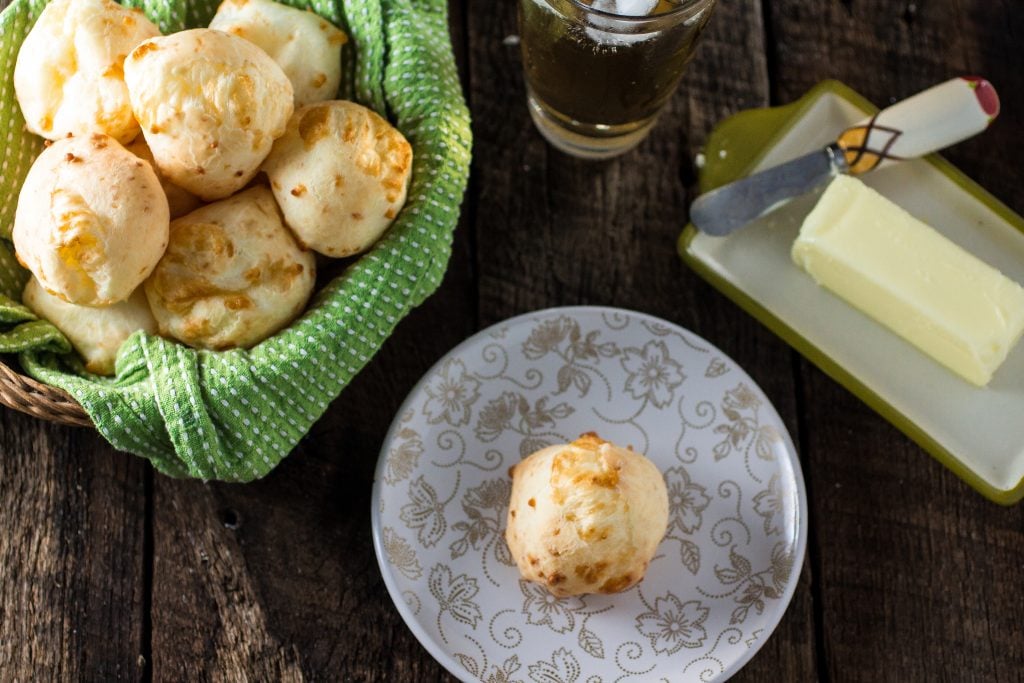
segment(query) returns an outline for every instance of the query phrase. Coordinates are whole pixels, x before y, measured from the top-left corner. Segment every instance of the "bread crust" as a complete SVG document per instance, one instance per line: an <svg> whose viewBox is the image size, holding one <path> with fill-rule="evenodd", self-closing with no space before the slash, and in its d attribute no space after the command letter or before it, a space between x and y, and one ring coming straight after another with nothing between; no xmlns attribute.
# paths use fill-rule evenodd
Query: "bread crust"
<svg viewBox="0 0 1024 683"><path fill-rule="evenodd" d="M110 0L56 0L45 7L20 48L14 72L15 92L29 131L53 141L72 135L82 137L95 133L106 134L126 145L141 131L131 109L123 70L126 56L143 41L160 35L160 30L139 11L126 8Z"/></svg>
<svg viewBox="0 0 1024 683"><path fill-rule="evenodd" d="M400 132L372 110L352 102L336 100L303 107L293 116L284 135L276 143L264 166L273 191L288 224L301 242L319 253L335 258L355 255L368 250L392 224L405 203L413 160L412 147Z"/></svg>
<svg viewBox="0 0 1024 683"><path fill-rule="evenodd" d="M342 47L348 40L347 35L325 19L308 10L302 10L270 0L224 0L210 24L210 28L233 34L253 42L277 62L292 83L296 108L317 102L334 99L337 95L342 78Z"/></svg>
<svg viewBox="0 0 1024 683"><path fill-rule="evenodd" d="M668 526L668 496L663 477L655 465L644 456L605 441L591 432L571 443L551 446L529 456L512 469L513 484L507 521L506 540L523 578L543 584L552 594L560 597L589 593L617 593L629 588L641 580Z"/></svg>
<svg viewBox="0 0 1024 683"><path fill-rule="evenodd" d="M244 188L254 177L294 111L292 85L281 69L268 55L246 39L211 29L193 29L146 41L136 48L125 61L124 71L133 110L161 174L174 184L209 202L225 198Z"/></svg>
<svg viewBox="0 0 1024 683"><path fill-rule="evenodd" d="M157 327L142 288L137 289L126 301L102 308L97 308L74 305L46 292L36 279L31 278L23 293L23 302L34 312L57 327L68 339L84 361L86 370L92 373L109 376L114 374L116 357L121 345L136 331L142 330L154 335Z"/></svg>
<svg viewBox="0 0 1024 683"><path fill-rule="evenodd" d="M168 240L169 207L158 178L149 163L134 156L110 136L94 134L84 138L66 138L45 149L29 171L19 197L12 237L19 262L32 272L46 290L72 304L104 307L127 299L150 274L162 256Z"/></svg>
<svg viewBox="0 0 1024 683"><path fill-rule="evenodd" d="M285 327L302 312L313 290L315 282L315 260L313 254L300 248L283 223L272 195L266 187L258 186L232 197L204 207L172 222L169 245L163 259L145 285L145 291L161 333L194 347L216 350L251 347Z"/></svg>

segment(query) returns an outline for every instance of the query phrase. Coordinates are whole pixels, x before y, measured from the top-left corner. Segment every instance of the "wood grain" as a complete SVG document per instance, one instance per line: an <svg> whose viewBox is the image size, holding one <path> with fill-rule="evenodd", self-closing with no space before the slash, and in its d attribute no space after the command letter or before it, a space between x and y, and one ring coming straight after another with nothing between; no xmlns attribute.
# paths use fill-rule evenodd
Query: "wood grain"
<svg viewBox="0 0 1024 683"><path fill-rule="evenodd" d="M806 363L800 369L806 455L812 496L811 523L826 676L836 680L919 680L1016 681L1024 667L1024 642L1017 610L1002 608L1010 596L1024 595L1024 567L1019 558L1024 539L1024 508L1002 509L986 501L858 401ZM988 132L949 151L947 156L1017 210L1024 210L1024 174L1019 163L1024 147L1020 134L1024 104L1024 83L1015 36L1024 35L1024 19L1018 5L980 0L938 3L866 1L828 2L777 0L771 4L770 26L774 41L774 89L779 101L793 100L819 79L838 77L882 106L958 74L981 73L999 85L1004 115Z"/></svg>
<svg viewBox="0 0 1024 683"><path fill-rule="evenodd" d="M0 410L0 636L0 671L4 680L136 680L143 670L143 549L144 545L145 467L138 459L114 453L95 432L43 423L22 414Z"/></svg>

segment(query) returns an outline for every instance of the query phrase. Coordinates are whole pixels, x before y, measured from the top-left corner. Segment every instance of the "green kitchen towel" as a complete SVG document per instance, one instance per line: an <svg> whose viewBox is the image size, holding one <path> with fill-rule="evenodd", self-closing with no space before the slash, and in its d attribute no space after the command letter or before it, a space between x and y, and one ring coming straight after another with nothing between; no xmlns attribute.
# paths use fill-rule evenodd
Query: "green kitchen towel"
<svg viewBox="0 0 1024 683"><path fill-rule="evenodd" d="M289 328L248 351L200 352L158 337L137 333L124 344L118 356L116 378L103 378L85 373L62 334L18 303L27 276L14 259L9 239L19 188L43 142L27 133L13 93L13 68L20 44L45 4L44 0L16 0L0 17L0 267L0 353L18 352L22 368L35 378L68 391L87 410L99 431L117 448L148 458L159 471L172 476L243 482L264 476L290 452L332 401L376 353L400 320L439 286L446 268L470 165L471 131L449 40L446 0L294 0L293 5L310 8L345 29L351 40L345 48L346 78L341 93L386 115L406 136L414 148L414 166L407 204L383 240L315 295L306 313ZM144 0L133 2L167 33L208 24L218 5L210 0Z"/></svg>

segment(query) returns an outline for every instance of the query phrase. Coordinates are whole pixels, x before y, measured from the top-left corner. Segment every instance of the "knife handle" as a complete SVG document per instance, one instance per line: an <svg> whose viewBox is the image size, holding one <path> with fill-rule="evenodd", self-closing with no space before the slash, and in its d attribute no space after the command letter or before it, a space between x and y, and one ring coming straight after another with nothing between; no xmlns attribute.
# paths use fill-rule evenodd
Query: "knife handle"
<svg viewBox="0 0 1024 683"><path fill-rule="evenodd" d="M920 157L947 147L983 131L998 115L1000 106L997 92L987 80L977 77L958 77L940 84L899 102L844 131L837 140L849 166L849 173L860 174L899 160Z"/></svg>

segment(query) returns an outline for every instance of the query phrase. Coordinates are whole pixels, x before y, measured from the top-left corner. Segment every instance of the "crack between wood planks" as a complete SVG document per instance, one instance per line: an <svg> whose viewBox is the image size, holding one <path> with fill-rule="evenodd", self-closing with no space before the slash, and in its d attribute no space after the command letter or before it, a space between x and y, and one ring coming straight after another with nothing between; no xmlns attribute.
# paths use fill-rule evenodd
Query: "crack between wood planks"
<svg viewBox="0 0 1024 683"><path fill-rule="evenodd" d="M770 4L772 0L762 0L760 4L761 10L762 29L764 42L766 71L767 71L769 106L779 105L779 96L777 78L779 60Z"/></svg>
<svg viewBox="0 0 1024 683"><path fill-rule="evenodd" d="M821 581L817 579L821 572L821 555L819 529L816 517L810 514L815 498L814 488L810 475L809 438L807 432L807 421L806 412L807 402L802 381L806 364L796 350L790 350L796 405L798 455L805 474L804 478L808 508L806 512L808 523L807 553L809 557L809 567L815 649L815 667L819 681L826 683L830 680L827 657L823 594L821 588Z"/></svg>
<svg viewBox="0 0 1024 683"><path fill-rule="evenodd" d="M475 159L475 134L472 143L471 168L463 202L467 240L470 287L472 293L470 309L474 315L472 330L479 330L481 322L480 272L477 217L479 189L473 168L476 164ZM472 69L470 38L469 3L457 0L449 4L449 11L455 10L461 33L459 44L453 46L461 57L462 69L462 90L470 114L472 131L473 102Z"/></svg>
<svg viewBox="0 0 1024 683"><path fill-rule="evenodd" d="M144 517L142 601L141 651L142 663L141 680L147 683L153 681L152 642L153 623L152 616L155 548L154 529L154 471L152 466L147 466L144 481Z"/></svg>

